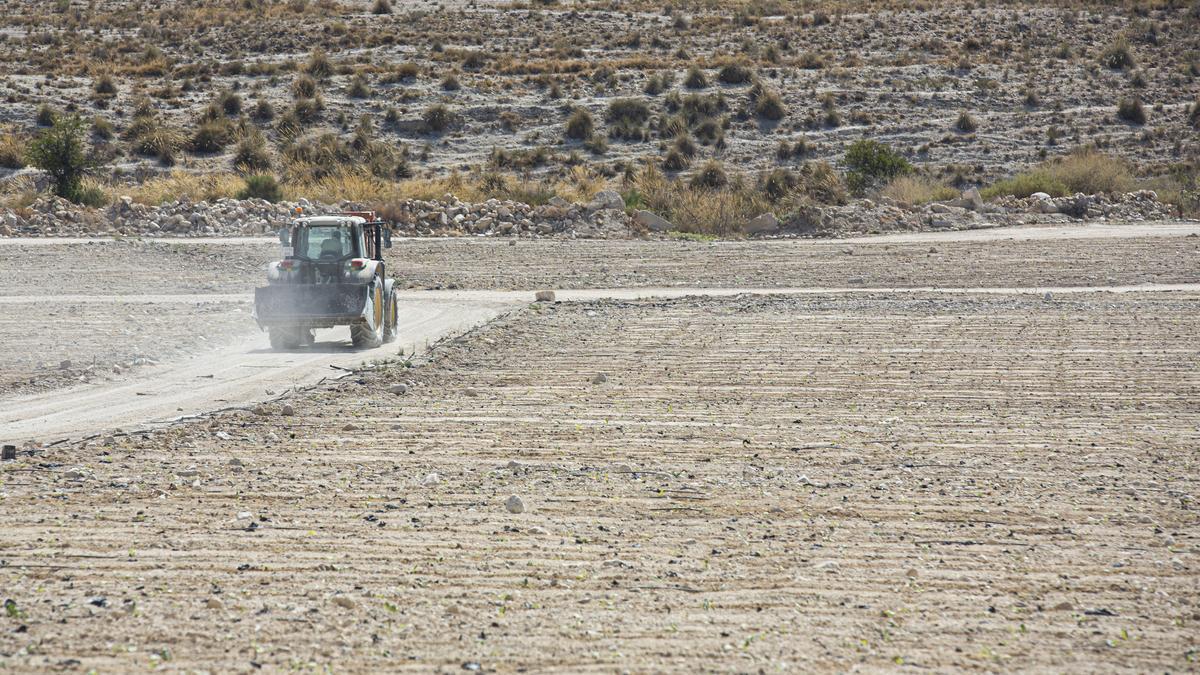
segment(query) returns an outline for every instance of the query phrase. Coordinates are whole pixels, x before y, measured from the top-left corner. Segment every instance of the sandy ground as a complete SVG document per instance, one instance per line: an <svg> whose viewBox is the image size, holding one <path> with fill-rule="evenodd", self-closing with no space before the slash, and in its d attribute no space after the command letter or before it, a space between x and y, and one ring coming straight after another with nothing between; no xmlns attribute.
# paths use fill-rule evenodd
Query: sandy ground
<svg viewBox="0 0 1200 675"><path fill-rule="evenodd" d="M250 412L233 412L163 431L47 450L3 465L0 576L12 605L0 636L0 663L19 670L253 669L414 670L726 671L871 670L887 668L1098 671L1187 670L1197 652L1197 446L1200 437L1197 293L1079 294L1049 301L1035 295L829 295L538 305L433 350L428 363L361 374ZM504 508L510 494L522 498L524 513Z"/></svg>

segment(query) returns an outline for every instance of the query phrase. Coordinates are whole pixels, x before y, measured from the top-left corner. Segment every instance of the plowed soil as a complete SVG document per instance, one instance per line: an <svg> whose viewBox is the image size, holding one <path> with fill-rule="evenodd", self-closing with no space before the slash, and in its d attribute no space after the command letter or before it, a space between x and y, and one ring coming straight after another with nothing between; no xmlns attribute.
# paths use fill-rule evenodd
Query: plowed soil
<svg viewBox="0 0 1200 675"><path fill-rule="evenodd" d="M16 669L124 670L149 666L216 671L310 668L339 670L797 671L815 669L1188 670L1198 649L1197 496L1200 295L1186 293L1098 294L1066 297L953 295L769 297L536 305L435 349L414 367L369 372L248 412L230 412L163 431L51 448L3 465L0 577L12 603L0 635L0 662ZM523 513L506 510L509 495L523 499Z"/></svg>

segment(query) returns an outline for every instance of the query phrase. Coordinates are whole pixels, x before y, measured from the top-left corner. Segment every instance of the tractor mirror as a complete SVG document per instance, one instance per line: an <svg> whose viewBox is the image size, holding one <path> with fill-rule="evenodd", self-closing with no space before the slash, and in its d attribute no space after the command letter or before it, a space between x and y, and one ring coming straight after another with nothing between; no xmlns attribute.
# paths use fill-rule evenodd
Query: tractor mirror
<svg viewBox="0 0 1200 675"><path fill-rule="evenodd" d="M278 235L279 240L282 246L290 246L291 240L290 232L290 228L284 227L279 230Z"/></svg>
<svg viewBox="0 0 1200 675"><path fill-rule="evenodd" d="M390 227L386 228L383 228L383 232L384 248L392 248L392 233Z"/></svg>

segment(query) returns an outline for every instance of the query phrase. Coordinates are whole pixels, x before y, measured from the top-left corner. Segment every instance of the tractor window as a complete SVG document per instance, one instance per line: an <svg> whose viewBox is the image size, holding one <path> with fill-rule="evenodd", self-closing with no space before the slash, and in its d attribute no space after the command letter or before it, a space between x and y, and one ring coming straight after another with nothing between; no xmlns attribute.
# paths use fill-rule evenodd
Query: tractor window
<svg viewBox="0 0 1200 675"><path fill-rule="evenodd" d="M296 248L302 256L311 260L339 260L355 254L355 247L350 229L339 227L328 227L314 226L302 229L302 243Z"/></svg>

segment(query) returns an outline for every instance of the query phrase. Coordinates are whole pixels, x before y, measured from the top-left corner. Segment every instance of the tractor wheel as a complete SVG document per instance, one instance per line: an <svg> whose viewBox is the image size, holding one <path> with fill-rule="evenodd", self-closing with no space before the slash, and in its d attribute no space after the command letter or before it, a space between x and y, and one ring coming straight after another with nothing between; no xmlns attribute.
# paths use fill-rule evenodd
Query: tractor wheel
<svg viewBox="0 0 1200 675"><path fill-rule="evenodd" d="M398 301L393 293L386 301L385 320L383 338L383 342L390 343L396 340L398 333Z"/></svg>
<svg viewBox="0 0 1200 675"><path fill-rule="evenodd" d="M302 334L300 330L292 328L280 327L269 327L268 330L271 347L275 350L279 351L296 349L302 344Z"/></svg>
<svg viewBox="0 0 1200 675"><path fill-rule="evenodd" d="M383 340L385 314L383 300L383 293L381 285L377 283L372 285L372 295L374 311L374 328L367 324L355 324L350 327L353 345L358 348L374 348L380 346Z"/></svg>

